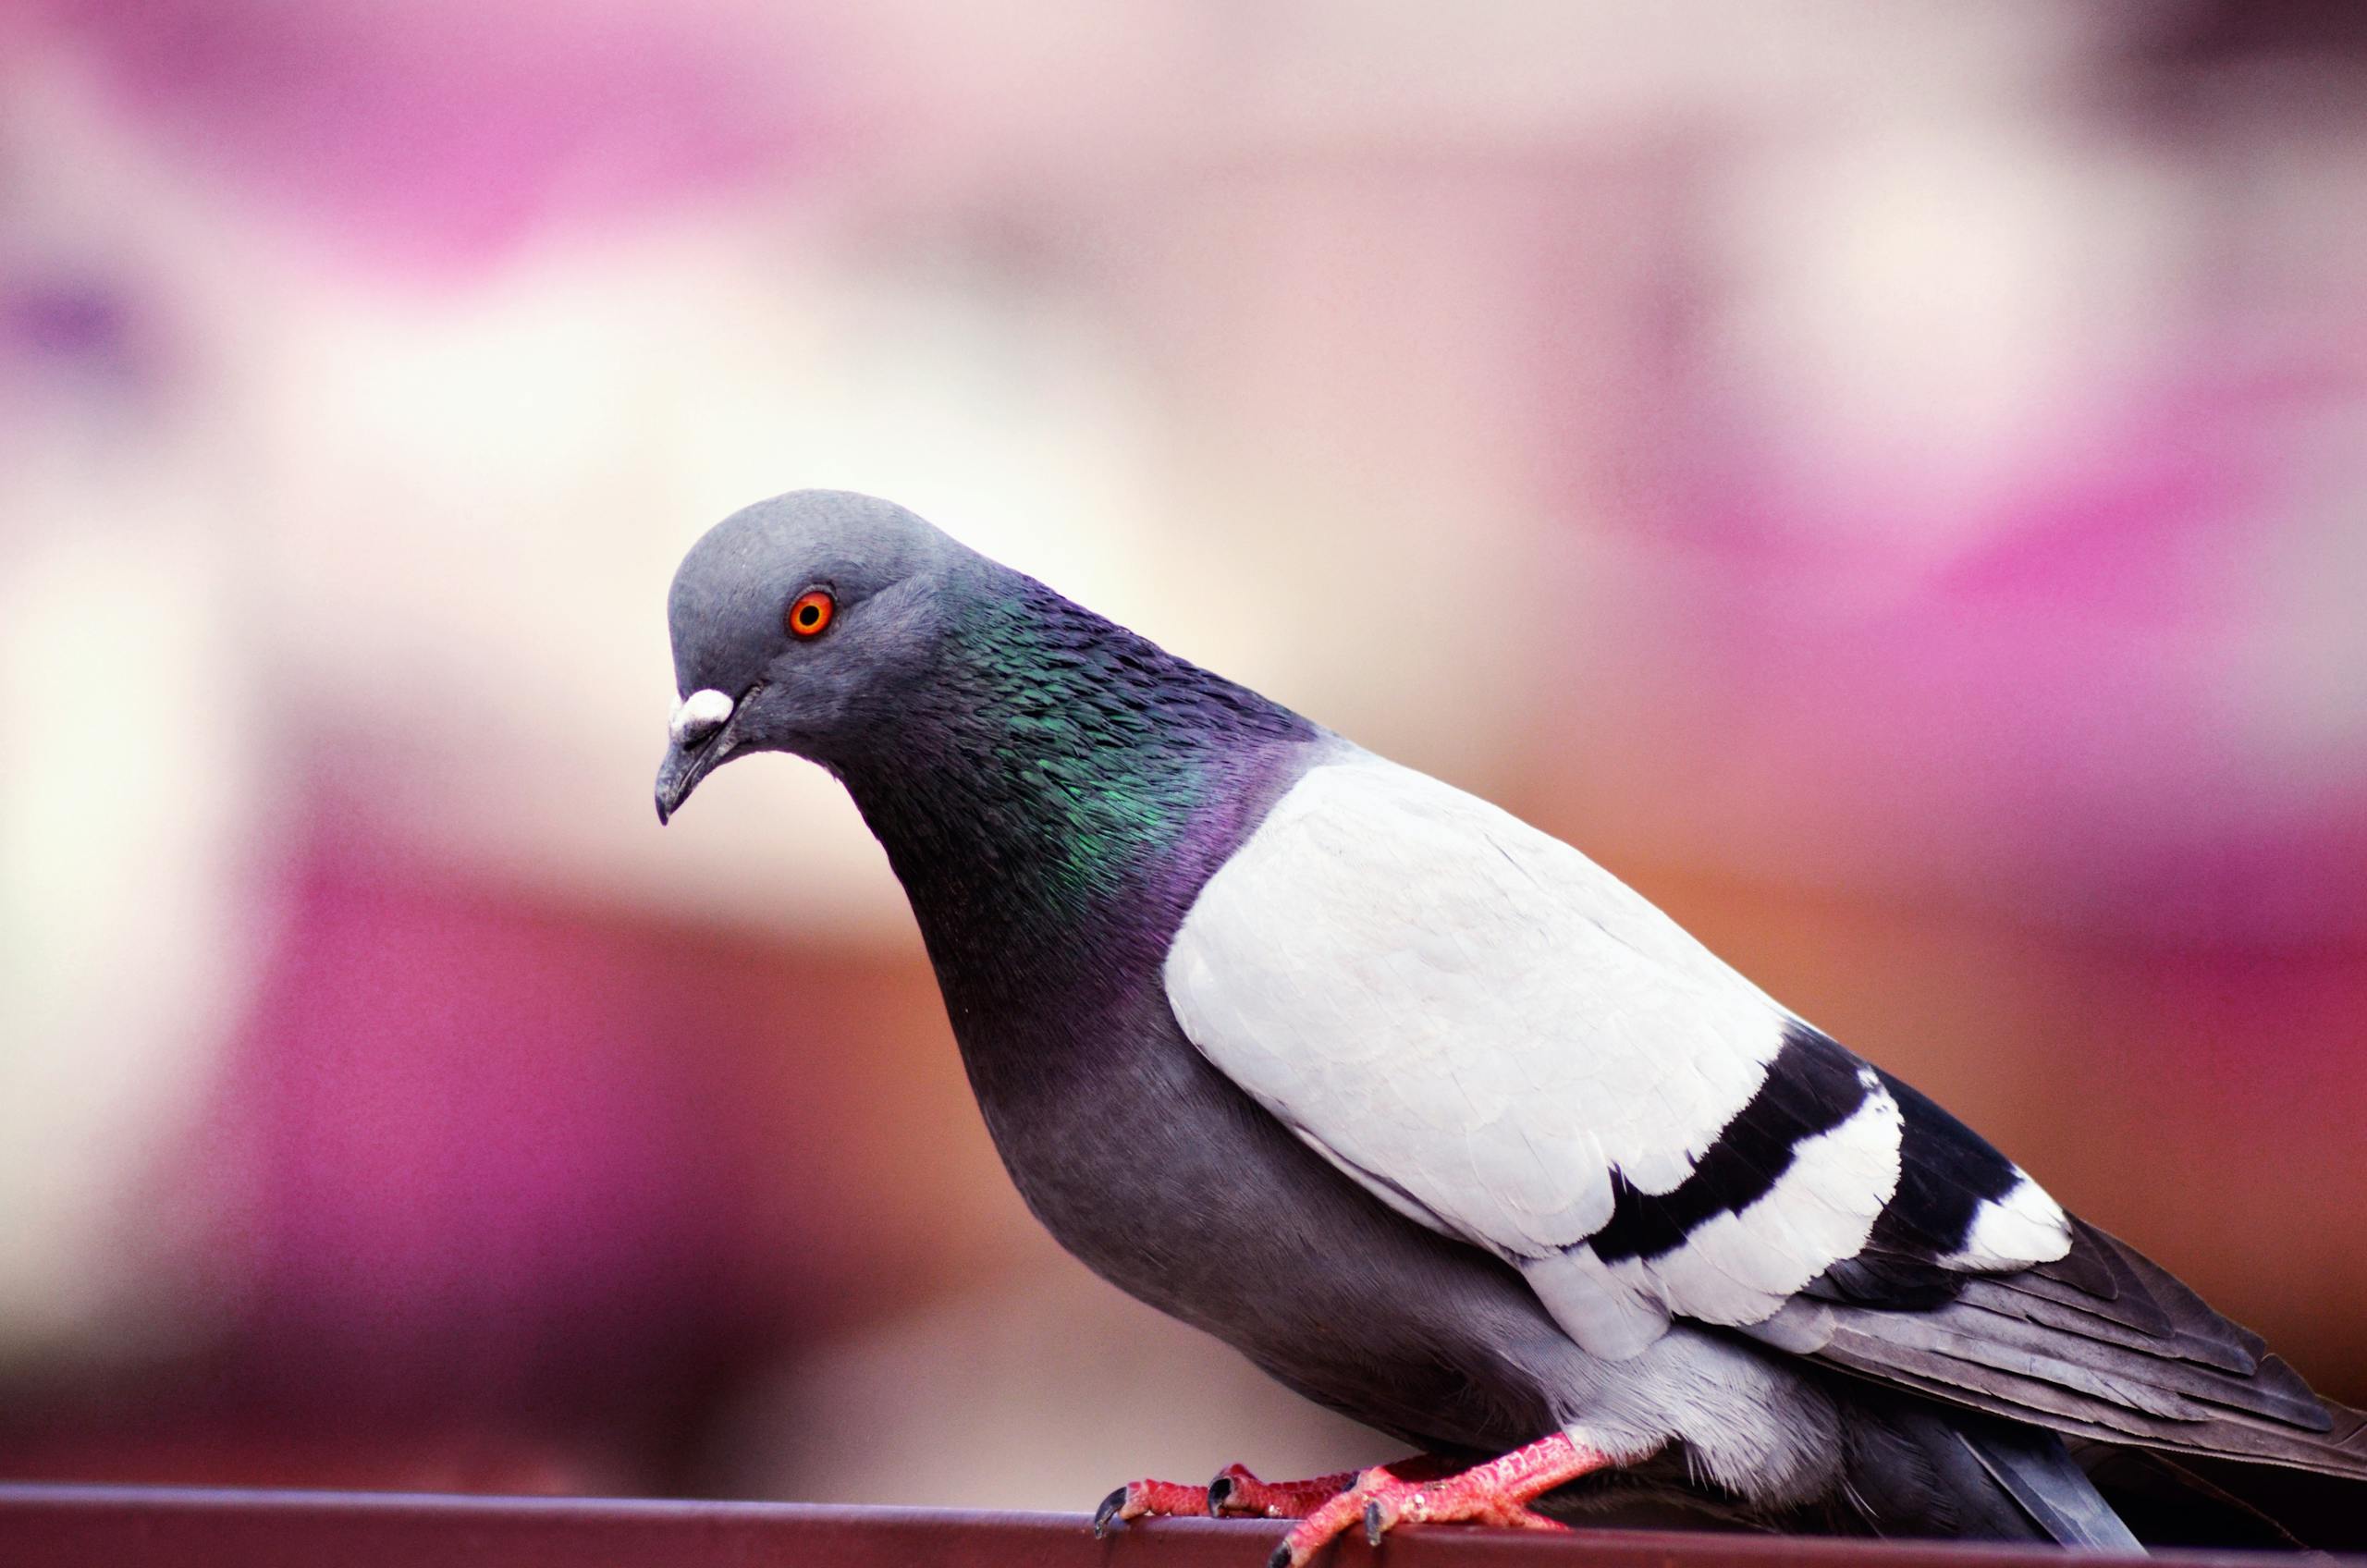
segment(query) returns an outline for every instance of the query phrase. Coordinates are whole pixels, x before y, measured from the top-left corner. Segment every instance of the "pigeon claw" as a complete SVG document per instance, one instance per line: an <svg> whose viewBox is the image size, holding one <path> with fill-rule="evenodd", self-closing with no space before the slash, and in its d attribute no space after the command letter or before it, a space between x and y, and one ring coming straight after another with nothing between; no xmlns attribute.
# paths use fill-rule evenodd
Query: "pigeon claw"
<svg viewBox="0 0 2367 1568"><path fill-rule="evenodd" d="M1301 1519L1358 1480L1355 1472L1343 1472L1304 1480L1265 1482L1239 1464L1228 1465L1203 1488L1154 1479L1136 1480L1111 1491L1094 1511L1093 1526L1097 1539L1122 1525L1142 1517L1192 1515Z"/></svg>
<svg viewBox="0 0 2367 1568"><path fill-rule="evenodd" d="M1389 1488L1410 1488L1417 1483L1403 1480L1386 1466L1375 1466L1357 1475L1351 1485L1307 1513L1285 1536L1269 1561L1269 1568L1303 1568L1327 1545L1354 1527L1359 1518L1368 1518L1370 1500Z"/></svg>
<svg viewBox="0 0 2367 1568"><path fill-rule="evenodd" d="M1268 1568L1305 1568L1318 1551L1361 1523L1368 1543L1378 1548L1389 1532L1403 1524L1465 1522L1516 1528L1559 1530L1566 1527L1527 1506L1549 1490L1611 1464L1607 1456L1558 1433L1484 1464L1437 1479L1416 1475L1417 1464L1374 1467L1355 1477L1353 1485L1311 1511L1289 1532L1271 1558ZM1418 1466L1435 1472L1434 1464Z"/></svg>
<svg viewBox="0 0 2367 1568"><path fill-rule="evenodd" d="M1142 1479L1120 1487L1104 1498L1094 1513L1093 1528L1097 1539L1104 1536L1113 1527L1146 1516L1197 1514L1210 1512L1206 1489L1156 1479Z"/></svg>

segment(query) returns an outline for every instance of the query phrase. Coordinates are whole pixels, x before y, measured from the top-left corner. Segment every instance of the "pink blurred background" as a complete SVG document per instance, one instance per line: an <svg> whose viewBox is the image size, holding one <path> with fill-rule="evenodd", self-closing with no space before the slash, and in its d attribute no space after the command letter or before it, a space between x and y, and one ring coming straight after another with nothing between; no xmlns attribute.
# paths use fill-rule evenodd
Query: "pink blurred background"
<svg viewBox="0 0 2367 1568"><path fill-rule="evenodd" d="M680 552L726 510L807 484L877 491L1200 660L1577 840L1794 1007L1958 1109L2082 1211L2169 1263L2339 1396L2367 1398L2367 15L2350 4L1693 0L1648 6L759 4L759 0L64 4L0 5L0 1476L734 1495L1080 1508L1133 1474L1324 1470L1392 1452L1087 1277L1034 1230L987 1147L900 892L835 785L786 759L729 769L663 834L648 802L671 685L661 599Z"/></svg>

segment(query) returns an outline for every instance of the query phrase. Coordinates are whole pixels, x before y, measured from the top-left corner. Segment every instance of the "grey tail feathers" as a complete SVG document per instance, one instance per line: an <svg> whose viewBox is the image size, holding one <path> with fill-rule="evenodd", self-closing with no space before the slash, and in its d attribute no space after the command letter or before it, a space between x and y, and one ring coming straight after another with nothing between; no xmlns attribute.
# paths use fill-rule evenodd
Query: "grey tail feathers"
<svg viewBox="0 0 2367 1568"><path fill-rule="evenodd" d="M2142 1553L2143 1545L2070 1456L2061 1438L2048 1431L1985 1422L1957 1428L1956 1435L1986 1472L2046 1536L2063 1546Z"/></svg>

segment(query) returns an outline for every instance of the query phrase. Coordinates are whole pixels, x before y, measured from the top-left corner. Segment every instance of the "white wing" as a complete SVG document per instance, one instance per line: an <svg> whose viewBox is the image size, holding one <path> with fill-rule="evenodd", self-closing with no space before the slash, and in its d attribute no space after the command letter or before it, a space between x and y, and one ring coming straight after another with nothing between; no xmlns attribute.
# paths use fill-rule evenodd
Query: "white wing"
<svg viewBox="0 0 2367 1568"><path fill-rule="evenodd" d="M1312 1146L1402 1213L1511 1260L1573 1338L1600 1355L1629 1355L1658 1336L1672 1313L1727 1325L1762 1324L1833 1262L1857 1255L1900 1181L1900 1107L1873 1072L1807 1028L1649 903L1576 851L1480 800L1364 753L1350 753L1305 775L1205 888L1181 926L1164 969L1167 994L1186 1035L1212 1061Z"/></svg>

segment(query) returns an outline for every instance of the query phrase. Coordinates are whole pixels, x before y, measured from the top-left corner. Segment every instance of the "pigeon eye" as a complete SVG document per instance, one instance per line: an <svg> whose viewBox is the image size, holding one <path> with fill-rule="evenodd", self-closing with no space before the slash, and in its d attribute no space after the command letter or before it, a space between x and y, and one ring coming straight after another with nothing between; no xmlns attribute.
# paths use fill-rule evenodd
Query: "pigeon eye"
<svg viewBox="0 0 2367 1568"><path fill-rule="evenodd" d="M799 639L810 639L819 635L830 624L835 613L835 601L831 593L822 589L812 589L801 594L791 603L785 614L787 631Z"/></svg>

